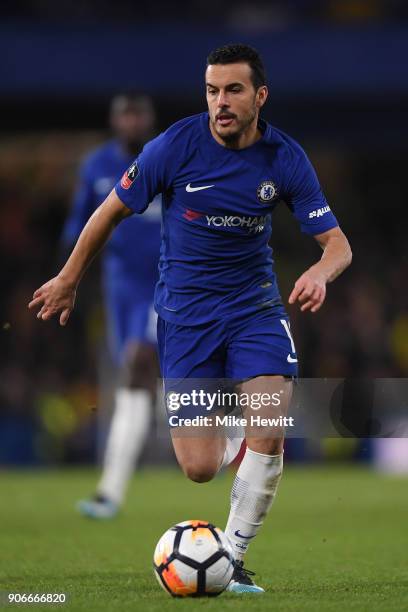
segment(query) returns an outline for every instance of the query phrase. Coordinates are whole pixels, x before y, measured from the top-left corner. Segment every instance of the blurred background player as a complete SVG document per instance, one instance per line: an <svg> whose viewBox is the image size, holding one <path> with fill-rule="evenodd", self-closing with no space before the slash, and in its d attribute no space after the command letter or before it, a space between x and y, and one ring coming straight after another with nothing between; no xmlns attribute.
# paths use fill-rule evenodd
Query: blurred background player
<svg viewBox="0 0 408 612"><path fill-rule="evenodd" d="M115 515L123 501L127 483L142 452L151 421L151 409L154 401L158 371L156 352L156 317L152 305L158 266L160 239L161 197L154 200L144 216L134 215L118 227L111 238L102 258L102 280L107 322L107 329L110 351L119 371L113 414L104 456L103 472L94 496L78 503L79 513L93 518L106 519ZM148 140L153 136L156 117L152 101L148 95L127 93L116 96L111 103L110 124L115 137L88 155L81 166L80 177L71 212L65 224L62 240L65 248L72 247L91 214L100 205Z"/></svg>

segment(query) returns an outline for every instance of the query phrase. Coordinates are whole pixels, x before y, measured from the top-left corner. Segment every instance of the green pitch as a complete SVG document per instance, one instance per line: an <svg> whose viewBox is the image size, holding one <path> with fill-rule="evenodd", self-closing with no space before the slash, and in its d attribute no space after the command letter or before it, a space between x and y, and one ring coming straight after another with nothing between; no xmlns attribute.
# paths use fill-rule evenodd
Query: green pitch
<svg viewBox="0 0 408 612"><path fill-rule="evenodd" d="M115 611L122 612L184 610L223 611L266 610L294 612L339 611L379 611L390 612L408 610L408 483L406 479L382 477L361 468L286 468L276 503L261 533L247 554L247 566L257 572L256 581L268 591L260 596L222 594L218 599L200 600L174 600L161 590L153 575L151 567L153 549L160 535L175 522L193 518L210 520L223 528L227 517L231 474L221 476L211 483L198 485L187 481L177 470L143 471L134 478L127 505L121 516L111 522L97 523L78 516L74 510L74 501L90 492L95 484L96 472L71 471L45 472L0 472L0 590L23 593L68 593L69 601L64 605L18 606L35 610Z"/></svg>

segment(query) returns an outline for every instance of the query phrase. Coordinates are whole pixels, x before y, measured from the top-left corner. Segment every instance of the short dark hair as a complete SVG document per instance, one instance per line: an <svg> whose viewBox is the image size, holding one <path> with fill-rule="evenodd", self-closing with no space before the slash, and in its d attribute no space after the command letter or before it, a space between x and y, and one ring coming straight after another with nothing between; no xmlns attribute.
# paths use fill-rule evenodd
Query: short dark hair
<svg viewBox="0 0 408 612"><path fill-rule="evenodd" d="M266 72L261 58L257 50L245 44L229 44L213 50L207 57L207 66L217 64L227 64L241 62L248 63L251 69L251 79L256 91L260 87L266 84Z"/></svg>

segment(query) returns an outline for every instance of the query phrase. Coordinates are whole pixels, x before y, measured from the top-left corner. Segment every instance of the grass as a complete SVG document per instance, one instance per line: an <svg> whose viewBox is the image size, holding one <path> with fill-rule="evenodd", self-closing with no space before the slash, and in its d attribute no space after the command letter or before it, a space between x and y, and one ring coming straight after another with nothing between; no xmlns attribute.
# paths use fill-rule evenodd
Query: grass
<svg viewBox="0 0 408 612"><path fill-rule="evenodd" d="M352 468L286 468L276 503L260 535L250 548L247 557L247 566L257 572L257 582L266 588L267 594L260 596L222 594L218 599L174 600L160 589L152 573L151 564L154 546L161 534L174 523L191 518L207 519L223 528L227 515L231 474L221 475L211 483L200 485L189 482L178 472L171 470L145 470L136 475L132 483L125 509L117 519L102 524L81 518L74 511L74 501L93 490L97 473L90 471L66 471L0 472L0 591L24 593L68 593L69 600L64 606L44 605L18 606L38 610L64 609L71 611L146 611L195 610L212 611L269 610L286 612L347 611L392 612L408 610L408 480L381 476L367 470Z"/></svg>

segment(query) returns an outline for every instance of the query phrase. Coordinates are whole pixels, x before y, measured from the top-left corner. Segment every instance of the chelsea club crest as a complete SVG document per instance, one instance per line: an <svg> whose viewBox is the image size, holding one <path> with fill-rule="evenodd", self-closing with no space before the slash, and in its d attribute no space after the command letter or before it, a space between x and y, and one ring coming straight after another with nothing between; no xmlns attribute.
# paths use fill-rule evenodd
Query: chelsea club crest
<svg viewBox="0 0 408 612"><path fill-rule="evenodd" d="M277 189L275 185L272 181L263 181L259 186L257 190L257 196L259 201L263 203L267 203L274 199L277 195Z"/></svg>

